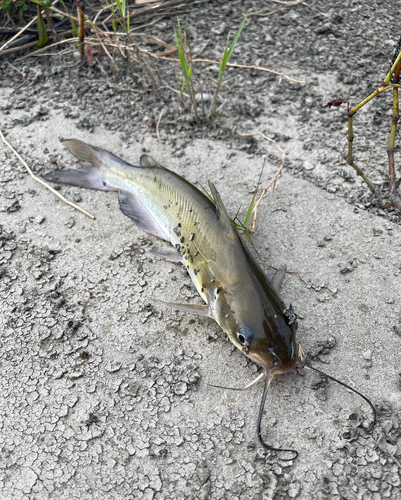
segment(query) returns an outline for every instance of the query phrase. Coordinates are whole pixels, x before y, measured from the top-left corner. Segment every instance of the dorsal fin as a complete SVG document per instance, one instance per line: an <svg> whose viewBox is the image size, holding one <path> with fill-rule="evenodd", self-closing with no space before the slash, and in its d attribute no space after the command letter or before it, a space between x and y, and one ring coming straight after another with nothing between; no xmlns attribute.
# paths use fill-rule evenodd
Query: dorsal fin
<svg viewBox="0 0 401 500"><path fill-rule="evenodd" d="M209 187L212 193L212 195L215 201L216 210L216 214L218 219L222 224L231 229L233 229L233 226L231 220L223 203L219 193L213 183L209 180Z"/></svg>
<svg viewBox="0 0 401 500"><path fill-rule="evenodd" d="M62 140L63 145L67 147L69 150L80 162L90 164L94 167L100 169L103 160L102 155L103 151L101 149L94 146L91 146L79 140L75 139L69 139L67 140Z"/></svg>
<svg viewBox="0 0 401 500"><path fill-rule="evenodd" d="M165 168L150 156L146 154L142 154L140 158L140 165L143 167L155 167L164 169Z"/></svg>

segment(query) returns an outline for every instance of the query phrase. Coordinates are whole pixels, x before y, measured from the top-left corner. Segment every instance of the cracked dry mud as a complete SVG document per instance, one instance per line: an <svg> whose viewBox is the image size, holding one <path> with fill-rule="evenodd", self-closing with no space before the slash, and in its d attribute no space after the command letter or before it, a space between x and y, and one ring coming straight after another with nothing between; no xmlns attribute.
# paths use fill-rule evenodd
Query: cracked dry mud
<svg viewBox="0 0 401 500"><path fill-rule="evenodd" d="M192 182L214 180L231 214L247 204L266 155L265 183L278 168L280 157L266 141L241 138L236 133L262 132L276 138L287 154L285 170L275 194L270 193L261 207L254 243L264 262L300 273L287 275L282 292L286 304L291 302L301 318L298 339L314 364L366 394L378 409L378 424L370 436L357 426L371 416L361 399L331 382L325 384L315 375L304 373L276 377L269 393L262 434L270 444L298 449L300 458L291 464L265 452L256 439L255 426L262 388L260 384L241 394L208 387L208 383L240 387L255 377L256 368L228 343L214 321L168 310L150 302L150 298L197 301L195 290L182 267L155 259L148 251L161 243L137 229L119 210L115 195L63 186L61 192L96 215L94 222L68 207L32 180L8 149L0 145L0 319L1 323L0 434L0 498L5 499L311 499L400 499L401 428L400 381L401 314L400 218L371 204L368 191L344 161L347 125L344 110L322 110L318 105L338 96L357 102L379 83L387 70L397 41L400 2L318 1L250 19L234 57L235 62L267 66L307 82L299 85L258 71L231 70L226 112L212 128L196 128L185 115L178 120L176 96L165 93L165 101L156 100L139 68L116 81L105 60L99 66L78 68L71 56L1 60L0 127L37 174L76 163L59 142L60 137L74 137L105 148L136 164L143 150ZM179 15L195 47L210 41L203 54L216 59L229 29L237 27L246 12L270 5L263 2L207 2L187 9ZM391 118L391 96L382 96L356 118L355 158L373 179L386 177L386 148ZM146 28L148 32L172 43L174 15ZM163 81L174 87L174 71L164 63L160 70ZM152 125L166 107L160 126L160 142ZM205 73L214 76L213 68L204 66Z"/></svg>

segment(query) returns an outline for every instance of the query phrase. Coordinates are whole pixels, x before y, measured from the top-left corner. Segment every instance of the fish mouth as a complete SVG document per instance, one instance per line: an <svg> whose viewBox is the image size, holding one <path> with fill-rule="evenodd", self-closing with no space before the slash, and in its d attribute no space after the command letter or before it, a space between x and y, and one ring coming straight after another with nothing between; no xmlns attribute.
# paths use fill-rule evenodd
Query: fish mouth
<svg viewBox="0 0 401 500"><path fill-rule="evenodd" d="M247 355L253 362L262 367L265 372L274 375L290 372L299 367L304 366L302 361L303 355L302 348L297 345L293 345L290 353L279 353L273 348L264 346L263 350L260 346L255 346L251 345L248 350Z"/></svg>

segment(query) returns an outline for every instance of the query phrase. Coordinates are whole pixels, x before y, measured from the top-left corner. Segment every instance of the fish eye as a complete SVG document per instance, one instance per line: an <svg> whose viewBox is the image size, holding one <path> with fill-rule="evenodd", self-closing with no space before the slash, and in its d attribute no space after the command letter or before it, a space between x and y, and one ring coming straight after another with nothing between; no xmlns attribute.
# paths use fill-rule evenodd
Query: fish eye
<svg viewBox="0 0 401 500"><path fill-rule="evenodd" d="M240 327L237 331L237 337L239 341L242 345L246 347L250 345L254 339L254 334L252 330L250 328L246 327Z"/></svg>

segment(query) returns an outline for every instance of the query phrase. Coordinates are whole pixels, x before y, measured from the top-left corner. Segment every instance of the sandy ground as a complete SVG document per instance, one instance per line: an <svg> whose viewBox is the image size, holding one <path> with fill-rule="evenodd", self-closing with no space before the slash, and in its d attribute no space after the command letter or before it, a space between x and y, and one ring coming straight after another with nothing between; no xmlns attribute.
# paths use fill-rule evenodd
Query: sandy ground
<svg viewBox="0 0 401 500"><path fill-rule="evenodd" d="M274 379L266 407L262 433L269 444L298 449L300 458L290 464L261 448L254 433L263 384L239 393L208 387L209 383L239 387L253 379L258 369L230 345L214 321L165 309L149 300L153 297L174 301L198 301L196 291L182 267L156 259L148 251L161 243L140 231L119 211L116 195L63 186L60 192L97 216L94 221L71 209L33 181L8 149L0 144L0 294L1 298L0 491L1 499L290 499L399 499L401 457L400 398L401 296L399 216L371 204L369 193L342 159L346 146L346 120L342 111L323 111L318 104L339 96L362 98L387 70L398 38L391 12L377 2L334 2L329 11L323 1L251 19L238 62L256 62L305 80L306 84L296 84L260 73L229 72L233 79L230 105L220 121L210 128L197 128L187 120L168 125L175 100L158 102L151 93L139 90L136 96L124 91L145 77L122 75L119 81L95 68L76 68L72 59L60 58L1 61L0 127L37 174L76 164L58 138L74 137L107 149L135 164L144 151L191 182L214 180L231 214L248 204L265 156L264 183L271 179L281 160L276 151L260 139L250 142L235 133L261 131L276 138L287 154L286 168L275 193L270 193L261 207L254 242L264 262L300 273L288 275L281 290L285 302L293 305L300 318L298 339L312 364L356 388L371 399L378 411L378 424L371 435L358 426L372 417L364 401L335 384L310 373L291 374ZM391 106L389 98L373 105L365 115L365 129L359 129L359 160L374 178L384 177ZM219 1L212 31L220 42L244 15L262 2L237 2L232 8ZM205 38L205 18L213 5L204 3L181 15L199 45ZM155 24L154 34L171 38L174 16ZM158 140L151 126L166 106Z"/></svg>

